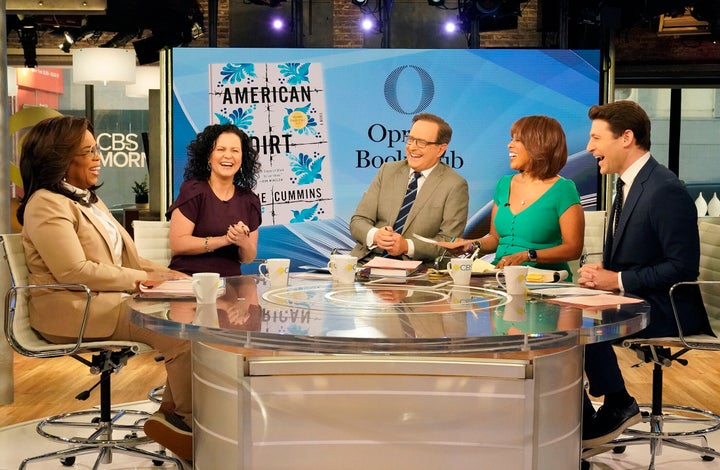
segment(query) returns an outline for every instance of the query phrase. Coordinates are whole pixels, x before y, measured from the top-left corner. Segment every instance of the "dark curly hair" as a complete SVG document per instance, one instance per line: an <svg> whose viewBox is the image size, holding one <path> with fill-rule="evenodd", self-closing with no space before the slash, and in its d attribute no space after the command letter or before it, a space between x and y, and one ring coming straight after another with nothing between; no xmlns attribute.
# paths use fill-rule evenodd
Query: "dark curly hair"
<svg viewBox="0 0 720 470"><path fill-rule="evenodd" d="M233 133L240 137L241 141L242 155L241 169L234 175L233 182L236 186L252 190L256 187L258 173L260 169L259 157L257 152L251 144L250 138L243 130L232 124L214 124L206 126L187 147L188 159L184 172L184 179L207 181L210 175L209 159L219 136L224 133Z"/></svg>
<svg viewBox="0 0 720 470"><path fill-rule="evenodd" d="M45 189L63 195L83 205L88 205L98 201L95 191L102 185L94 185L88 188L90 195L87 203L82 196L66 188L63 184L63 180L83 140L86 131L90 131L94 135L93 125L87 119L68 116L59 116L42 120L29 130L22 142L21 153L19 166L23 184L24 194L16 213L18 221L22 226L24 222L24 214L27 203L36 190Z"/></svg>

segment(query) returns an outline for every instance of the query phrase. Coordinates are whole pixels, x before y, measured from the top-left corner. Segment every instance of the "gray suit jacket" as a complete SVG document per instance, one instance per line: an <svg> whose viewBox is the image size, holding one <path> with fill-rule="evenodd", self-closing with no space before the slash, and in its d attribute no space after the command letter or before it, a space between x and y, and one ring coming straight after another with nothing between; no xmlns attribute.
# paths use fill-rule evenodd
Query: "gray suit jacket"
<svg viewBox="0 0 720 470"><path fill-rule="evenodd" d="M415 247L414 259L431 262L445 250L437 246L411 237L413 233L437 240L448 240L463 233L468 216L468 185L466 180L446 164L439 163L424 182L407 218L402 234L406 238L412 238ZM362 197L350 222L350 230L354 239L358 242L351 254L360 258L365 257L370 251L365 243L368 231L374 227L392 226L399 212L409 181L410 168L406 160L383 164ZM375 248L376 254L382 254L382 250Z"/></svg>

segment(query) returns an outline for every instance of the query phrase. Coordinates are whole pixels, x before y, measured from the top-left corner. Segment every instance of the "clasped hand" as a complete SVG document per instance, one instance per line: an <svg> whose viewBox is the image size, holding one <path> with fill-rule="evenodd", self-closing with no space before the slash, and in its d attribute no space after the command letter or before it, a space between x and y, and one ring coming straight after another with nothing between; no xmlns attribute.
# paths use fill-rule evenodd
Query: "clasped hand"
<svg viewBox="0 0 720 470"><path fill-rule="evenodd" d="M244 222L240 221L235 224L229 226L226 235L227 240L231 243L239 246L245 241L249 238L250 231L247 225Z"/></svg>
<svg viewBox="0 0 720 470"><path fill-rule="evenodd" d="M387 226L379 230L377 230L374 236L374 242L377 247L385 251L392 256L400 256L408 251L408 244L406 239L402 237L402 235L394 231L391 227Z"/></svg>
<svg viewBox="0 0 720 470"><path fill-rule="evenodd" d="M618 277L618 273L610 270L604 269L602 263L593 264L584 264L578 271L579 277L578 284L584 287L606 290L619 290Z"/></svg>

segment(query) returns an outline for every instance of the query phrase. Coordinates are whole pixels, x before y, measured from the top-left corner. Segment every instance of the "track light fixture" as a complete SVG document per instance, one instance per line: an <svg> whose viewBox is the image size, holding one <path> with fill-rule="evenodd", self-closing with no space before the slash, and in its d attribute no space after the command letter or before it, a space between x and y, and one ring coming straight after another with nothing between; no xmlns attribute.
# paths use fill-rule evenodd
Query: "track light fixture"
<svg viewBox="0 0 720 470"><path fill-rule="evenodd" d="M445 5L445 0L427 0L428 5L435 7L444 7Z"/></svg>
<svg viewBox="0 0 720 470"><path fill-rule="evenodd" d="M71 48L75 42L75 40L72 35L68 31L64 31L63 36L63 41L59 46L59 47L63 52L68 53L69 53Z"/></svg>
<svg viewBox="0 0 720 470"><path fill-rule="evenodd" d="M369 0L351 0L353 4L358 6L361 7L367 5L368 1Z"/></svg>
<svg viewBox="0 0 720 470"><path fill-rule="evenodd" d="M20 30L20 41L23 49L23 53L25 61L25 67L30 68L34 68L38 66L36 48L38 39L36 27L30 24L24 24Z"/></svg>

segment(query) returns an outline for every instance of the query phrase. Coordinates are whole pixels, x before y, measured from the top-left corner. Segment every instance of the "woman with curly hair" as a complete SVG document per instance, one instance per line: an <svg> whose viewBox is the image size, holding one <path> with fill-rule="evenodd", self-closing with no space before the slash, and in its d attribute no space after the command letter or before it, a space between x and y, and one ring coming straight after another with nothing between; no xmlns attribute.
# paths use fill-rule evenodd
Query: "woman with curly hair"
<svg viewBox="0 0 720 470"><path fill-rule="evenodd" d="M252 147L249 136L233 124L214 124L206 127L188 146L188 159L178 197L169 208L166 215L170 220L171 269L190 274L197 272L218 272L222 276L241 275L241 264L253 261L257 255L258 229L261 224L261 210L259 197L253 193L260 167L257 151Z"/></svg>

